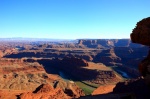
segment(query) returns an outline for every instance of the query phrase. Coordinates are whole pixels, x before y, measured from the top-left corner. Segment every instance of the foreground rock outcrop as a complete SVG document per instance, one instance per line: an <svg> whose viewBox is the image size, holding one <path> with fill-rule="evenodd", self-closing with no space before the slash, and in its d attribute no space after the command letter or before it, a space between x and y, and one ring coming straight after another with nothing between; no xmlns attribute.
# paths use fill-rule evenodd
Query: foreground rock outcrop
<svg viewBox="0 0 150 99"><path fill-rule="evenodd" d="M113 90L113 93L116 94L129 93L133 93L136 98L137 99L149 99L150 97L149 92L150 94L150 91L145 83L144 79L140 77L136 79L127 80L124 82L119 82Z"/></svg>
<svg viewBox="0 0 150 99"><path fill-rule="evenodd" d="M149 17L147 18L146 18L138 22L136 26L133 30L130 36L131 36L131 40L135 43L137 43L145 45L150 46L150 17ZM142 75L145 78L146 82L149 86L150 88L150 50L149 53L147 57L139 64L139 70Z"/></svg>
<svg viewBox="0 0 150 99"><path fill-rule="evenodd" d="M145 45L150 46L150 38L149 40L150 36L150 17L146 18L145 18L138 22L136 26L133 30L131 34L131 39L133 43L137 43Z"/></svg>

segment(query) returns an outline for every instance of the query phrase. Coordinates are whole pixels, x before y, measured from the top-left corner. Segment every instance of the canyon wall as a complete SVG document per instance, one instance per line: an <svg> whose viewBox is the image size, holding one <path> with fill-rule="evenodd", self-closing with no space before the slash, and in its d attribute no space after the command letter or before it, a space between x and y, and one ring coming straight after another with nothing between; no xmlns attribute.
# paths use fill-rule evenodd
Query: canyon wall
<svg viewBox="0 0 150 99"><path fill-rule="evenodd" d="M137 47L135 48L140 47L144 46L143 45L137 44L133 44L130 39L79 39L78 43L79 45L83 45L89 48L102 48L106 47L104 48L117 47Z"/></svg>

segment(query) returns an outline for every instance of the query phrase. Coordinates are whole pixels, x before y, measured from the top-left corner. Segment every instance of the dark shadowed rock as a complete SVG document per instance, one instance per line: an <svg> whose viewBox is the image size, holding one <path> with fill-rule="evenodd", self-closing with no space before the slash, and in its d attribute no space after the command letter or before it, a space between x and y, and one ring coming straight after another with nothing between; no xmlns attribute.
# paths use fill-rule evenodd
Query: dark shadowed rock
<svg viewBox="0 0 150 99"><path fill-rule="evenodd" d="M146 18L145 18L138 22L136 26L133 30L130 36L131 36L131 39L133 43L137 43L145 45L150 46L150 17Z"/></svg>
<svg viewBox="0 0 150 99"><path fill-rule="evenodd" d="M143 19L137 23L137 25L135 29L133 29L133 30L130 36L131 36L131 38L132 42L141 44L145 45L150 46L150 17ZM143 75L145 79L147 84L150 86L150 51L148 55L139 65L139 70L142 75L142 77Z"/></svg>
<svg viewBox="0 0 150 99"><path fill-rule="evenodd" d="M82 67L88 66L88 64L86 60L80 58L72 57L65 57L64 59L63 57L62 63L68 65L69 64L73 66L81 66L79 67L84 66Z"/></svg>
<svg viewBox="0 0 150 99"><path fill-rule="evenodd" d="M117 94L118 92L118 94L125 93L134 93L134 94L136 97L136 99L149 99L150 97L149 92L150 94L150 91L145 83L143 78L140 78L136 79L127 80L124 82L119 82L113 90L113 93Z"/></svg>
<svg viewBox="0 0 150 99"><path fill-rule="evenodd" d="M117 65L114 63L120 63L121 62L121 58L117 56L116 55L114 51L114 48L109 48L111 49L104 50L96 55L94 59L94 62L100 62L108 66L112 66Z"/></svg>

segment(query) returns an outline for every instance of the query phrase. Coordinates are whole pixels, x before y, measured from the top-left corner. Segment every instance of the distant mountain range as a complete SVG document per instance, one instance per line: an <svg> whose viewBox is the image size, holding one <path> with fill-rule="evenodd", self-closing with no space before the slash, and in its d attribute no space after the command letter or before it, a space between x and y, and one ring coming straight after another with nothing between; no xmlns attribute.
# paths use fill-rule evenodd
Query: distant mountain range
<svg viewBox="0 0 150 99"><path fill-rule="evenodd" d="M46 38L27 38L17 37L14 37L10 38L0 38L0 41L53 41L57 42L64 41L72 41L72 39L60 39Z"/></svg>

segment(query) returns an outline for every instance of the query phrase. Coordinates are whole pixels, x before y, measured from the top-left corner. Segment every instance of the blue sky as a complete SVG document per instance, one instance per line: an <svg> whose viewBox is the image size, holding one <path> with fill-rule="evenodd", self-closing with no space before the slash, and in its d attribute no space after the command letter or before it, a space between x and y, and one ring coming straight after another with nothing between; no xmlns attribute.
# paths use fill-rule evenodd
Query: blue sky
<svg viewBox="0 0 150 99"><path fill-rule="evenodd" d="M150 0L0 0L0 38L13 37L22 37L41 38L45 38L66 39L70 39L91 38L95 38L99 39L104 38L128 38L133 29L138 21L142 19L150 16Z"/></svg>

